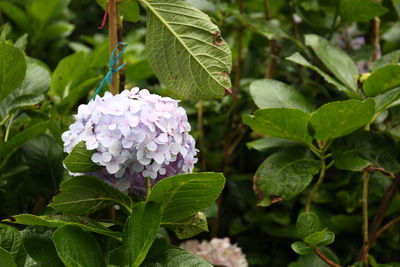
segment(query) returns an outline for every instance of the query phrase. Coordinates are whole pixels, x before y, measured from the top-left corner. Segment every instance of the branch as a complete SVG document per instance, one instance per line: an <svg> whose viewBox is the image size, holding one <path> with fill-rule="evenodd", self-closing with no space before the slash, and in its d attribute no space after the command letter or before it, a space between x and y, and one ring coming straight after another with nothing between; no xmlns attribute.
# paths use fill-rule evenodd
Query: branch
<svg viewBox="0 0 400 267"><path fill-rule="evenodd" d="M341 265L336 263L323 254L321 251L316 248L313 250L315 254L321 258L324 262L333 267L342 267Z"/></svg>
<svg viewBox="0 0 400 267"><path fill-rule="evenodd" d="M376 232L375 239L376 239L387 230L391 227L398 223L400 223L400 216L399 216L395 218L390 221L382 227Z"/></svg>
<svg viewBox="0 0 400 267"><path fill-rule="evenodd" d="M326 171L326 165L325 158L322 157L321 162L321 168L319 177L316 183L311 190L309 194L306 203L305 210L307 213L310 209L313 198L316 192L317 192L324 180Z"/></svg>
<svg viewBox="0 0 400 267"><path fill-rule="evenodd" d="M367 167L364 171L363 176L363 182L362 203L362 207L363 227L363 246L368 247L369 247L369 237L368 228L369 224L368 221L368 194L369 174ZM362 252L361 256L361 260L364 264L364 266L368 266L368 258L369 250L365 248Z"/></svg>
<svg viewBox="0 0 400 267"><path fill-rule="evenodd" d="M118 15L117 34L118 43L119 42L124 42L123 33L123 16L119 16L119 13ZM119 72L119 92L122 92L125 88L126 77L125 74L125 68L122 68ZM122 65L124 62L123 55L121 55L120 59L119 57L118 65Z"/></svg>
<svg viewBox="0 0 400 267"><path fill-rule="evenodd" d="M374 55L373 53L372 61L374 61L380 58L380 53L381 55L380 48L380 21L379 17L375 17L373 20L372 25L372 34L374 50Z"/></svg>
<svg viewBox="0 0 400 267"><path fill-rule="evenodd" d="M200 159L201 167L202 171L206 171L206 166L205 149L205 142L203 117L203 100L200 100L198 103L198 112L197 123L199 134L200 155Z"/></svg>
<svg viewBox="0 0 400 267"><path fill-rule="evenodd" d="M244 27L240 21L239 22L240 26L239 24L237 39L237 59L236 66L235 85L235 89L233 92L233 98L236 99L239 93L240 89L240 85L242 68L242 54L243 46L242 41L243 37ZM244 0L239 0L239 13L243 15L244 9Z"/></svg>
<svg viewBox="0 0 400 267"><path fill-rule="evenodd" d="M117 5L115 1L116 0L109 0L108 10L109 16L109 51L110 57L111 57L113 49L115 48L118 42L117 27L118 29L117 9ZM113 72L112 76L112 80L110 86L110 91L113 95L118 94L119 91L117 85L118 74L117 72Z"/></svg>

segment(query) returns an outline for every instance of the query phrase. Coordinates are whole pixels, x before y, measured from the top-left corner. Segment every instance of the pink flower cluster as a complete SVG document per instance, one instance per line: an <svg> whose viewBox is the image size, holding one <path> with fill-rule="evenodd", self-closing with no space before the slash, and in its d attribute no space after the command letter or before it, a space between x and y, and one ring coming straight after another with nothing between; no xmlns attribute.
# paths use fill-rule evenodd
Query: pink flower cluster
<svg viewBox="0 0 400 267"><path fill-rule="evenodd" d="M235 244L231 244L229 238L225 238L221 239L217 238L214 238L210 241L202 241L201 243L197 240L190 240L182 243L180 247L185 250L201 257L208 261L214 265L230 267L248 267L248 264L246 258L241 249Z"/></svg>
<svg viewBox="0 0 400 267"><path fill-rule="evenodd" d="M197 160L196 156L195 141L189 133L191 129L187 119L186 111L178 105L179 100L152 94L146 89L141 90L137 87L114 96L107 91L103 97L98 96L87 104L79 106L75 121L62 136L65 151L69 154L77 143L84 141L87 149L96 151L92 156L92 161L105 168L94 173L122 191L145 191L145 177L149 177L154 181L177 174L191 172Z"/></svg>

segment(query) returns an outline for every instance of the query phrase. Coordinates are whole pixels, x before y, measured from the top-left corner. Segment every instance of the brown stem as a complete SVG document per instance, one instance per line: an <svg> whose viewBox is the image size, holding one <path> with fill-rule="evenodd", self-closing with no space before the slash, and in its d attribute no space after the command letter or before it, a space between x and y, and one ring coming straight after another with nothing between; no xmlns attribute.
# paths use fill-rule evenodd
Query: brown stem
<svg viewBox="0 0 400 267"><path fill-rule="evenodd" d="M108 13L109 11L109 53L111 57L112 53L112 52L116 46L118 41L117 30L118 21L117 16L117 5L115 0L109 0ZM110 91L113 95L118 94L118 88L117 84L118 80L118 74L117 72L113 72L112 76L112 80L110 86Z"/></svg>
<svg viewBox="0 0 400 267"><path fill-rule="evenodd" d="M198 103L198 119L197 121L199 133L199 137L200 153L200 160L202 171L205 171L206 169L205 146L204 128L203 125L203 100L200 100Z"/></svg>
<svg viewBox="0 0 400 267"><path fill-rule="evenodd" d="M341 265L336 263L330 259L319 250L316 248L313 250L315 254L321 258L324 262L333 267L342 267Z"/></svg>
<svg viewBox="0 0 400 267"><path fill-rule="evenodd" d="M276 67L277 63L277 59L278 47L277 42L275 39L271 39L270 41L269 39L269 57L267 70L265 74L265 77L269 79L273 78L275 75ZM269 0L264 0L264 16L267 21L271 20L272 16L271 16L269 4Z"/></svg>
<svg viewBox="0 0 400 267"><path fill-rule="evenodd" d="M117 33L118 42L122 42L124 41L123 34L123 16L118 16ZM119 92L122 92L125 88L126 77L125 74L125 68L122 68L119 72ZM123 56L122 54L120 58L119 57L118 65L122 65L124 63Z"/></svg>
<svg viewBox="0 0 400 267"><path fill-rule="evenodd" d="M372 25L372 36L374 49L374 53L372 58L372 62L373 61L377 60L380 56L380 21L379 17L375 17L373 20Z"/></svg>
<svg viewBox="0 0 400 267"><path fill-rule="evenodd" d="M368 227L369 226L368 221L368 194L369 174L367 167L364 171L363 176L363 184L362 203L362 207L363 227L363 246L368 247L369 242L369 238ZM366 249L362 251L361 261L363 262L365 267L368 267L368 256L369 252L368 249Z"/></svg>
<svg viewBox="0 0 400 267"><path fill-rule="evenodd" d="M360 251L358 259L359 258L360 260L363 254L364 253L368 253L369 249L371 248L377 237L377 232L378 232L383 220L384 216L388 209L390 204L393 199L394 198L399 186L400 186L400 173L398 173L391 184L386 191L382 200L377 214L370 228L369 233L369 240L368 244L364 244Z"/></svg>
<svg viewBox="0 0 400 267"><path fill-rule="evenodd" d="M240 89L240 85L242 68L242 54L243 46L242 42L243 38L244 27L240 21L239 22L239 27L237 35L237 59L236 66L235 85L235 89L233 92L233 98L236 99L239 93ZM239 13L243 15L244 7L244 2L243 0L239 0Z"/></svg>
<svg viewBox="0 0 400 267"><path fill-rule="evenodd" d="M400 223L400 216L399 216L395 218L390 221L378 230L375 236L375 240L376 239L381 235L387 230L393 226L398 223Z"/></svg>

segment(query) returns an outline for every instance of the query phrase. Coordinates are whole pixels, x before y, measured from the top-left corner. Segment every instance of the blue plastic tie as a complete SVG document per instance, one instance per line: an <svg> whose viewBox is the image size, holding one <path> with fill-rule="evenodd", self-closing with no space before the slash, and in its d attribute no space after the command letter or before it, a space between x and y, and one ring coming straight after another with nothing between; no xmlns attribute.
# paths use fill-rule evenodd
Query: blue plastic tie
<svg viewBox="0 0 400 267"><path fill-rule="evenodd" d="M109 61L109 70L108 72L99 85L92 99L94 99L103 89L104 85L106 82L110 85L112 81L112 79L113 73L118 72L124 68L125 64L118 65L115 69L115 65L118 61L124 52L126 48L127 44L124 42L119 42L113 50ZM120 52L119 52L117 56L115 54L121 44L122 48Z"/></svg>

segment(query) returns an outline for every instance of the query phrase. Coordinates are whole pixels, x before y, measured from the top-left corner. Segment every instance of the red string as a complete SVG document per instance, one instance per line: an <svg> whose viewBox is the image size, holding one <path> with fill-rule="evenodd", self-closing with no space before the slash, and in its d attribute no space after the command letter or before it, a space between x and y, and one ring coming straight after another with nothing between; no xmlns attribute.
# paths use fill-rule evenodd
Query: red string
<svg viewBox="0 0 400 267"><path fill-rule="evenodd" d="M105 25L107 20L108 11L109 7L109 2L107 2L105 9L105 10L101 24L98 28L98 29L102 29ZM108 0L111 1L113 0Z"/></svg>

